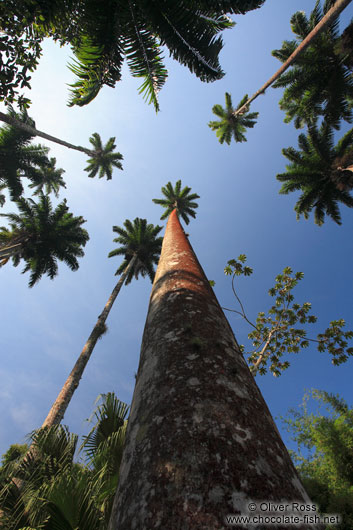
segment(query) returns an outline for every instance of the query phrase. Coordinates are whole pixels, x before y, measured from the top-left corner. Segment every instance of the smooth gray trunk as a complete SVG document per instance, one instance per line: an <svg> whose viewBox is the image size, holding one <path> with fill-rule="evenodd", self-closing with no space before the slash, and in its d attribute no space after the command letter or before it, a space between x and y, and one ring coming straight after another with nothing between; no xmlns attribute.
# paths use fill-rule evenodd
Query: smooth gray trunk
<svg viewBox="0 0 353 530"><path fill-rule="evenodd" d="M22 122L14 117L4 113L0 111L0 120L12 126L20 129L24 131L33 136L38 136L47 140L64 146L68 148L76 150L84 153L91 157L92 157L96 154L94 152L86 148L72 144L50 135L44 132L40 131L33 127L28 124Z"/></svg>
<svg viewBox="0 0 353 530"><path fill-rule="evenodd" d="M70 374L51 408L41 428L58 424L61 422L72 397L78 385L98 339L101 336L104 325L115 300L130 270L134 266L136 259L136 254L132 259L119 279L110 296L90 335Z"/></svg>

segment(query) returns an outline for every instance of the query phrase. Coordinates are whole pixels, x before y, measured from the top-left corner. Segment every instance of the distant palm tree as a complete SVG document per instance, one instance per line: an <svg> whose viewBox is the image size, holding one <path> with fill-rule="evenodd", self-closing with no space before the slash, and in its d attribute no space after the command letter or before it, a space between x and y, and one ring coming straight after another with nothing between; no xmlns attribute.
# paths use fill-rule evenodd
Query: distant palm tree
<svg viewBox="0 0 353 530"><path fill-rule="evenodd" d="M65 172L65 170L56 167L56 158L52 157L47 162L45 166L41 166L36 172L33 182L29 184L29 188L34 188L37 190L32 195L39 195L43 192L47 195L54 193L55 197L59 197L59 191L61 187L66 188L66 184L62 176Z"/></svg>
<svg viewBox="0 0 353 530"><path fill-rule="evenodd" d="M352 112L353 84L352 69L347 67L339 50L341 36L338 30L338 18L336 17L305 51L298 56L292 69L285 73L274 83L273 87L285 87L284 94L280 102L281 109L287 111L286 120L288 122L295 118L295 125L300 128L304 122L312 122L319 115L323 115L325 120L338 129L340 120L352 121ZM315 27L334 4L336 0L325 0L322 10L320 6L320 0L317 0L314 9L308 18L303 11L296 12L290 20L292 31L296 34L297 40L284 41L281 49L271 52L274 56L284 63L297 48L299 43L303 41Z"/></svg>
<svg viewBox="0 0 353 530"><path fill-rule="evenodd" d="M91 178L95 177L99 171L99 178L106 176L109 181L112 177L113 166L119 169L123 169L120 161L124 157L118 152L112 152L116 148L114 136L110 139L104 147L102 144L101 139L98 133L93 133L90 141L94 148L95 155L88 161L89 165L84 170L89 172L88 176Z"/></svg>
<svg viewBox="0 0 353 530"><path fill-rule="evenodd" d="M189 224L189 216L195 218L196 214L194 210L198 207L198 204L194 201L200 197L196 194L190 194L191 188L189 187L185 187L181 190L181 180L177 180L174 189L170 181L166 186L161 188L162 192L166 199L153 199L153 202L160 205L165 208L165 212L161 215L161 220L166 219L175 208L178 214L182 217L186 224Z"/></svg>
<svg viewBox="0 0 353 530"><path fill-rule="evenodd" d="M31 144L33 135L11 125L7 125L0 128L0 183L1 189L8 189L12 200L17 200L21 195L23 191L23 186L21 181L21 177L27 177L30 181L35 182L38 178L38 170L43 170L49 164L48 155L49 149L44 146ZM24 112L18 114L9 106L8 117L17 118L30 125L34 124L33 120Z"/></svg>
<svg viewBox="0 0 353 530"><path fill-rule="evenodd" d="M300 152L291 147L282 150L283 154L291 161L285 173L277 175L277 179L283 183L280 193L285 194L298 190L302 192L295 206L298 219L302 213L307 220L309 214L313 209L316 224L322 225L326 214L332 218L336 223L341 224L341 218L338 206L339 201L349 207L353 207L353 198L350 192L353 187L353 129L347 132L334 147L333 129L324 121L319 130L315 126L310 127L308 136L300 134L298 141Z"/></svg>
<svg viewBox="0 0 353 530"><path fill-rule="evenodd" d="M245 108L241 113L235 114L236 111L242 107L248 99L248 95L246 94L235 109L233 107L230 93L225 92L225 98L226 104L225 108L218 104L213 107L212 112L221 119L217 121L210 121L208 125L215 133L222 145L225 141L228 145L231 143L232 135L236 142L243 142L247 140L244 134L247 128L253 128L259 113L257 112L248 113L248 108Z"/></svg>
<svg viewBox="0 0 353 530"><path fill-rule="evenodd" d="M13 213L0 215L7 218L10 222L9 228L0 226L0 267L8 262L11 257L15 267L23 260L26 264L22 272L30 272L29 287L32 287L45 273L52 279L58 274L57 260L63 261L73 270L77 270L79 266L77 258L84 255L83 248L89 238L87 231L81 227L86 221L81 217L75 217L70 213L65 199L53 210L49 197L41 193L38 204L31 199L20 198L16 203L19 210L18 214Z"/></svg>
<svg viewBox="0 0 353 530"><path fill-rule="evenodd" d="M51 408L42 426L51 426L61 422L72 397L78 385L98 339L106 330L105 323L115 300L123 284L129 284L135 278L148 276L153 282L154 272L154 266L158 261L162 242L162 238L157 236L162 227L148 224L146 219L136 218L133 222L126 220L123 228L114 225L113 230L120 235L113 240L121 246L110 252L109 257L124 255L124 260L115 273L121 275L111 294L71 372Z"/></svg>
<svg viewBox="0 0 353 530"><path fill-rule="evenodd" d="M0 120L10 125L15 128L19 129L31 137L38 136L66 147L72 149L82 152L89 156L88 165L85 171L88 171L90 177L94 177L99 170L99 179L106 174L108 181L112 176L112 165L122 170L122 166L118 161L124 158L119 152L113 153L113 149L116 149L115 141L115 137L111 137L104 147L98 133L94 133L90 139L94 149L92 150L66 142L58 138L36 129L34 121L28 119L27 113L24 110L21 116L14 116L11 112L7 114L0 112Z"/></svg>

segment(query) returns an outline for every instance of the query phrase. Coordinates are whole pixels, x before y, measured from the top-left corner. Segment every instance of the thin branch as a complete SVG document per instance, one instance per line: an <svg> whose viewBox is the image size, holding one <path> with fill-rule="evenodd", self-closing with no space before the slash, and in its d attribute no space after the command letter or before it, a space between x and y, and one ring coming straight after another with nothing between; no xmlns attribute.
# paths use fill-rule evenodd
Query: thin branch
<svg viewBox="0 0 353 530"><path fill-rule="evenodd" d="M240 305L242 311L243 312L238 314L242 314L243 318L255 329L258 331L259 331L257 327L248 319L245 313L245 311L242 303L235 290L234 283L235 274L233 272L232 283L232 290L237 300Z"/></svg>

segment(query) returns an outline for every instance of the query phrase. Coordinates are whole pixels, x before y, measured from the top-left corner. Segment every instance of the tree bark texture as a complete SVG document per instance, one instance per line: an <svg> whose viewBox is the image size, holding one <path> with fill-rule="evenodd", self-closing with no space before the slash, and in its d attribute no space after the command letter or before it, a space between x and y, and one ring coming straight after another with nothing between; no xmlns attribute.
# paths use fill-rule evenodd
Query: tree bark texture
<svg viewBox="0 0 353 530"><path fill-rule="evenodd" d="M120 470L119 482L109 526L109 530L148 530L153 529L174 530L227 529L225 515L243 513L249 515L248 504L265 500L310 503L264 400L244 359L231 329L184 232L174 209L168 221L160 259L153 286L143 338L140 361L127 432L126 443ZM306 524L301 529L316 528ZM274 528L289 528L281 525ZM233 525L236 529L245 527Z"/></svg>
<svg viewBox="0 0 353 530"><path fill-rule="evenodd" d="M101 336L103 327L115 300L131 268L133 267L136 260L136 255L131 260L123 273L120 277L109 298L90 335L70 374L52 406L42 426L42 428L59 424L62 420L73 395L78 385L98 339Z"/></svg>

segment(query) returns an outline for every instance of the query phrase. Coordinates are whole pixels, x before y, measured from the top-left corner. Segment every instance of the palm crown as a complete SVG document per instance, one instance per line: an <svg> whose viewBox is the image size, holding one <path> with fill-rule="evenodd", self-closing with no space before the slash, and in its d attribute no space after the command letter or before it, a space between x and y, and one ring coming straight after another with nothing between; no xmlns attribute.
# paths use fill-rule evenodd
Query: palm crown
<svg viewBox="0 0 353 530"><path fill-rule="evenodd" d="M178 214L182 217L186 224L189 224L189 216L195 218L196 214L194 210L198 207L198 204L194 201L200 197L196 194L190 194L191 188L189 187L185 187L181 190L181 180L177 180L174 189L170 181L166 186L161 188L162 192L166 199L153 199L153 202L162 206L165 208L165 212L161 215L161 220L166 219L175 208Z"/></svg>
<svg viewBox="0 0 353 530"><path fill-rule="evenodd" d="M305 123L311 123L318 115L322 115L334 128L339 128L340 118L350 122L352 118L353 79L351 69L347 67L339 51L340 37L338 30L338 19L336 18L313 42L302 54L298 56L293 67L285 73L274 83L272 87L286 87L280 103L281 108L287 112L285 121L289 122L295 117L295 127L301 127ZM320 0L318 0L309 18L302 12L295 13L291 19L291 26L298 40L284 41L281 49L272 51L272 54L282 62L285 62L288 58L334 4L334 0L326 0L322 10L320 6Z"/></svg>
<svg viewBox="0 0 353 530"><path fill-rule="evenodd" d="M0 227L0 265L5 264L11 257L16 267L22 259L26 264L22 272L30 272L29 286L32 287L45 273L52 279L58 274L57 260L65 262L74 272L79 266L77 258L84 255L83 248L89 238L87 231L81 227L86 221L81 217L75 217L69 210L65 199L53 210L49 197L41 194L38 204L31 199L22 198L16 202L20 213L0 214L10 220L10 227Z"/></svg>
<svg viewBox="0 0 353 530"><path fill-rule="evenodd" d="M40 167L37 171L32 183L28 185L31 188L37 188L33 195L40 195L45 189L45 194L47 195L54 192L55 197L59 197L59 191L61 187L66 188L66 184L62 176L65 172L65 170L60 168L56 168L56 158L53 157L48 160L46 165Z"/></svg>
<svg viewBox="0 0 353 530"><path fill-rule="evenodd" d="M283 154L292 162L287 167L287 172L277 175L277 179L283 183L280 193L287 194L293 191L302 190L301 195L295 206L298 218L302 213L306 219L314 208L315 223L322 226L326 214L332 218L336 223L341 224L340 212L337 203L341 202L349 207L353 207L353 197L348 190L353 188L352 170L349 166L353 163L353 129L347 132L335 146L333 142L333 129L324 121L319 130L315 127L310 127L308 136L301 134L298 141L300 152L291 147L282 150Z"/></svg>
<svg viewBox="0 0 353 530"><path fill-rule="evenodd" d="M226 105L224 109L220 104L213 105L212 112L221 119L216 121L210 121L208 125L215 133L222 145L225 141L228 145L231 143L232 135L236 142L243 142L247 140L244 134L247 128L253 128L256 123L258 112L248 112L248 109L238 114L234 114L248 101L248 94L245 95L236 108L233 108L231 96L229 93L225 93L225 99Z"/></svg>
<svg viewBox="0 0 353 530"><path fill-rule="evenodd" d="M21 181L21 177L26 177L32 182L31 187L41 187L41 183L48 179L48 172L52 171L56 175L62 174L64 170L55 169L55 159L48 160L48 156L49 148L41 145L31 145L32 135L25 131L10 125L5 125L0 130L0 184L2 189L8 188L12 200L17 200L23 192L23 187ZM34 125L33 121L24 110L20 115L16 113L11 106L9 106L8 115L14 117L27 124ZM58 187L64 185L63 179L56 180Z"/></svg>
<svg viewBox="0 0 353 530"><path fill-rule="evenodd" d="M88 176L92 178L96 176L99 171L99 178L106 176L109 181L112 177L113 166L119 169L122 169L122 165L120 161L124 157L118 152L112 152L116 148L115 141L115 137L110 138L104 147L103 146L99 133L94 133L90 139L90 142L93 146L94 149L92 158L88 160L88 165L84 170L88 172Z"/></svg>
<svg viewBox="0 0 353 530"><path fill-rule="evenodd" d="M146 219L135 218L133 222L127 219L124 223L124 228L117 226L113 226L113 231L117 233L118 237L113 240L115 243L119 243L120 247L110 252L108 256L111 257L119 255L123 255L124 259L119 268L117 269L116 274L122 274L131 261L135 257L134 265L129 271L126 277L125 284L129 284L133 278L137 279L140 274L144 278L147 274L153 282L154 274L154 265L158 263L162 242L162 237L156 237L163 228L157 225L148 224Z"/></svg>

